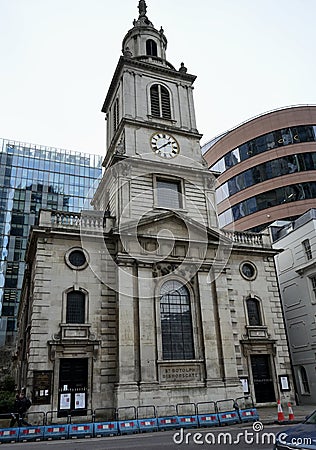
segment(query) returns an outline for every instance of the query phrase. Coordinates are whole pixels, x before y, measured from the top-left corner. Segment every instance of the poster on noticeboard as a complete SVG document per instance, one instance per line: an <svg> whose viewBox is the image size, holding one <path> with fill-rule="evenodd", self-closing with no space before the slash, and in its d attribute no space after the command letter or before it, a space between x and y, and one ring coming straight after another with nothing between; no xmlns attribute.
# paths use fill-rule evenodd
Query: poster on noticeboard
<svg viewBox="0 0 316 450"><path fill-rule="evenodd" d="M77 392L79 393L75 393L75 409L80 409L85 408L85 393L83 392Z"/></svg>
<svg viewBox="0 0 316 450"><path fill-rule="evenodd" d="M67 410L65 409L70 409L71 401L70 403L71 398L71 394L69 393L61 393L60 396L60 409Z"/></svg>

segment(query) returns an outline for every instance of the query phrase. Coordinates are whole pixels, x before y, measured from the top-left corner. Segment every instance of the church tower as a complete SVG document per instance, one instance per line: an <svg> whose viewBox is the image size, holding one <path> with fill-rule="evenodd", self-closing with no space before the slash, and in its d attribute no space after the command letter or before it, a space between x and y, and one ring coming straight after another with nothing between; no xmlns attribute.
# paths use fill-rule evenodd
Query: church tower
<svg viewBox="0 0 316 450"><path fill-rule="evenodd" d="M145 1L138 1L139 16L124 38L122 45L122 55L119 60L102 109L106 115L107 125L107 152L104 162L107 172L94 200L94 204L97 209L107 209L116 218L117 224L130 219L136 220L145 214L151 214L163 209L184 211L187 216L210 227L217 226L217 219L214 208L214 176L208 171L202 156L199 143L201 136L197 131L193 98L193 84L196 77L188 73L183 63L178 71L166 58L167 40L162 28L158 31L146 15L147 9ZM200 197L198 207L196 203L196 197ZM122 162L119 166L114 168L116 162ZM113 176L120 179L113 182Z"/></svg>

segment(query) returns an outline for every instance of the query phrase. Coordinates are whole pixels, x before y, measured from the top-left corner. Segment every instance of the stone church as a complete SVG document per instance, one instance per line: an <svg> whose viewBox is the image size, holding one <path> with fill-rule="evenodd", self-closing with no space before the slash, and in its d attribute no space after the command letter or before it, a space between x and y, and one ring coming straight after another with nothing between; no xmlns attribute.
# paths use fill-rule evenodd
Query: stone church
<svg viewBox="0 0 316 450"><path fill-rule="evenodd" d="M188 72L183 62L178 70L166 58L167 40L163 29L157 30L147 16L146 2L139 0L139 16L124 38L120 57L103 105L107 126L107 150L104 162L104 175L97 188L93 201L94 211L84 211L80 214L43 210L38 225L32 229L27 252L27 267L19 315L19 336L15 358L17 382L32 395L33 411L58 411L61 415L70 410L84 411L98 408L149 405L161 405L226 399L251 394L256 404L274 403L277 399L293 400L294 394L289 355L273 258L275 254L267 235L219 230L215 202L216 175L208 170L201 154L193 98L193 85L196 77Z"/></svg>

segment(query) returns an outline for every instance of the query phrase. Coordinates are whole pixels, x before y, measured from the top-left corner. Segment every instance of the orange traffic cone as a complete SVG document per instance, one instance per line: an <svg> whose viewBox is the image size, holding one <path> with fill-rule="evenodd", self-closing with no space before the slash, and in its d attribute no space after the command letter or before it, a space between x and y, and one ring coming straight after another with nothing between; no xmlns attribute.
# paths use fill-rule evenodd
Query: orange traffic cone
<svg viewBox="0 0 316 450"><path fill-rule="evenodd" d="M278 422L281 422L285 420L284 414L282 408L280 400L279 399L277 403L278 405Z"/></svg>
<svg viewBox="0 0 316 450"><path fill-rule="evenodd" d="M288 403L289 415L289 421L293 421L295 419L294 417L294 413L292 408L291 403Z"/></svg>

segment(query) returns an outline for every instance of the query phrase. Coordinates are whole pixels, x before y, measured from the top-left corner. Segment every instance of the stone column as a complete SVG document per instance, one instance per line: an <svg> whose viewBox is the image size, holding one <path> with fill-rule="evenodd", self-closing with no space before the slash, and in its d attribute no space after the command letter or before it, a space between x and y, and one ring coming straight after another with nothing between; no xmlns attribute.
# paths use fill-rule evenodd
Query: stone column
<svg viewBox="0 0 316 450"><path fill-rule="evenodd" d="M219 269L215 275L214 286L216 290L218 312L219 322L220 340L222 345L221 350L223 359L225 383L234 385L237 383L239 387L241 386L238 377L237 367L235 353L233 334L229 304L229 299L226 275L223 269Z"/></svg>
<svg viewBox="0 0 316 450"><path fill-rule="evenodd" d="M198 279L200 295L202 329L202 337L204 345L206 380L207 384L213 385L219 382L222 384L222 379L220 367L220 357L218 351L218 347L216 325L216 311L214 311L214 302L211 284L208 280L208 272L198 272Z"/></svg>
<svg viewBox="0 0 316 450"><path fill-rule="evenodd" d="M136 348L135 321L137 318L135 315L135 304L133 280L133 267L125 265L118 268L118 357L118 383L116 388L117 398L117 407L128 404L138 403L138 391L136 379L136 374L137 370L136 365Z"/></svg>
<svg viewBox="0 0 316 450"><path fill-rule="evenodd" d="M152 277L152 267L148 265L148 267L139 267L138 275L139 297L139 329L140 335L139 339L140 351L140 381L143 389L147 390L152 389L153 383L157 383L157 363L156 334L155 294L154 285Z"/></svg>

